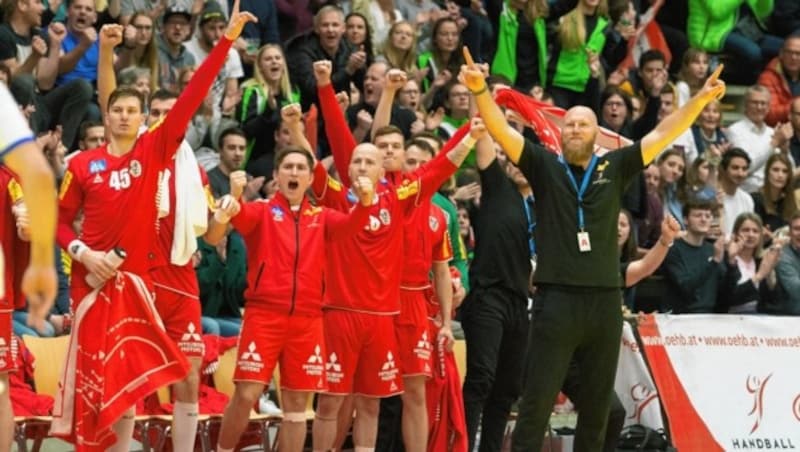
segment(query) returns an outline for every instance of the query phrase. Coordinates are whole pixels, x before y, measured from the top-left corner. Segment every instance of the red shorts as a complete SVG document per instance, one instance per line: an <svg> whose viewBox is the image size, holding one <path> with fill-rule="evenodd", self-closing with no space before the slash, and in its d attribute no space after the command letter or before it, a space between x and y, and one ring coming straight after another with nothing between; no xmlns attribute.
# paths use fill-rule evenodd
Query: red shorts
<svg viewBox="0 0 800 452"><path fill-rule="evenodd" d="M194 297L167 289L161 286L155 286L155 307L164 325L167 335L176 342L179 348L187 358L202 358L204 353L204 343L202 339L201 308L200 301Z"/></svg>
<svg viewBox="0 0 800 452"><path fill-rule="evenodd" d="M12 352L12 341L11 343L13 326L12 321L12 310L0 309L0 373L11 371L15 369L15 362Z"/></svg>
<svg viewBox="0 0 800 452"><path fill-rule="evenodd" d="M325 359L326 353L323 329L323 320L321 316L313 317L282 314L272 311L249 307L245 311L238 347L239 354L234 375L234 381L250 381L267 384L271 381L276 363L280 365L280 384L282 389L297 391L309 391L318 392L327 390L325 375Z"/></svg>
<svg viewBox="0 0 800 452"><path fill-rule="evenodd" d="M400 293L400 314L395 317L395 324L401 370L403 377L423 375L431 378L432 340L436 336L430 337L426 294L424 290L405 290L401 288Z"/></svg>
<svg viewBox="0 0 800 452"><path fill-rule="evenodd" d="M340 395L356 394L372 397L388 397L402 393L403 388L399 367L393 315L379 315L334 309L324 312L325 336L329 357L327 365L327 379L330 393Z"/></svg>

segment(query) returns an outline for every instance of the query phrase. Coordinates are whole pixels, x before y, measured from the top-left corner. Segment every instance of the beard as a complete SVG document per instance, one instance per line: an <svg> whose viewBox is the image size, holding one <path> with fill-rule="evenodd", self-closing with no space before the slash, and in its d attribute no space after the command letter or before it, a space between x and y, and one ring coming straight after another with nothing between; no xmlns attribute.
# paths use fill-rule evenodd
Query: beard
<svg viewBox="0 0 800 452"><path fill-rule="evenodd" d="M579 144L572 142L563 142L562 144L564 156L568 163L576 164L581 163L591 158L594 148L594 143L592 142Z"/></svg>

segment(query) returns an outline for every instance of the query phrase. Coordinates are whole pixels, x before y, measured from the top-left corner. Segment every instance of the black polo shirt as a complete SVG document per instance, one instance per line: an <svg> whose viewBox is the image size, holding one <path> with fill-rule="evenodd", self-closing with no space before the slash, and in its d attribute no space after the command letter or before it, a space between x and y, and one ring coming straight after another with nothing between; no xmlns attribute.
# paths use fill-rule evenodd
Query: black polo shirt
<svg viewBox="0 0 800 452"><path fill-rule="evenodd" d="M599 158L584 197L585 230L589 233L592 250L588 252L580 252L578 245L577 192L567 176L565 166L559 161L558 156L526 140L518 166L531 185L536 196L536 208L537 226L535 232L535 240L537 248L537 268L534 278L534 284L553 284L570 286L616 288L622 286L619 270L619 252L617 244L617 225L622 195L630 181L644 168L639 141L628 147L610 152ZM584 174L584 168L569 165L579 187Z"/></svg>
<svg viewBox="0 0 800 452"><path fill-rule="evenodd" d="M479 171L481 184L481 198L480 207L471 218L476 246L469 274L472 289L500 286L527 298L530 270L529 224L525 208L525 200L496 159L485 169ZM533 222L533 207L529 206Z"/></svg>

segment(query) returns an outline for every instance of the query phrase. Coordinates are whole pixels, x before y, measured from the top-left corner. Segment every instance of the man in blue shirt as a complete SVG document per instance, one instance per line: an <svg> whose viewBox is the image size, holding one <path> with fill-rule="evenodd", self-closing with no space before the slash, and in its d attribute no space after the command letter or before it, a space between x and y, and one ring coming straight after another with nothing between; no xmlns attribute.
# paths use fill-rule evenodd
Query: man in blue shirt
<svg viewBox="0 0 800 452"><path fill-rule="evenodd" d="M67 33L61 44L62 53L59 62L57 85L61 85L75 79L83 79L95 84L97 77L98 48L97 33L94 27L97 17L94 0L68 0L66 25Z"/></svg>

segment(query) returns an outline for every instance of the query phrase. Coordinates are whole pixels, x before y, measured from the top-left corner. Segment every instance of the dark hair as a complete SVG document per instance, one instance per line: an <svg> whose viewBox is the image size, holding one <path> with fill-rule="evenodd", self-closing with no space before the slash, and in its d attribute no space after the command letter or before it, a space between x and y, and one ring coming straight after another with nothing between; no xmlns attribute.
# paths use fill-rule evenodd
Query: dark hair
<svg viewBox="0 0 800 452"><path fill-rule="evenodd" d="M79 132L78 136L79 140L85 140L88 129L96 127L104 127L104 125L101 121L91 120L86 120L81 123L79 127Z"/></svg>
<svg viewBox="0 0 800 452"><path fill-rule="evenodd" d="M366 53L368 63L371 61L374 54L372 46L372 32L369 21L364 15L358 12L351 12L345 16L344 24L346 31L346 26L347 22L350 18L355 16L360 18L364 21L365 25L365 40L363 44L365 53ZM389 66L387 63L387 67Z"/></svg>
<svg viewBox="0 0 800 452"><path fill-rule="evenodd" d="M148 105L152 105L153 101L160 100L169 100L178 98L178 94L166 89L159 89L154 92L150 96Z"/></svg>
<svg viewBox="0 0 800 452"><path fill-rule="evenodd" d="M276 152L274 160L274 169L277 170L280 166L283 160L290 154L296 153L304 156L307 160L310 170L313 170L314 164L314 158L310 151L304 148L296 146L291 145L284 148Z"/></svg>
<svg viewBox="0 0 800 452"><path fill-rule="evenodd" d="M723 170L727 170L730 164L732 159L737 158L741 158L747 161L748 169L752 162L750 157L743 149L736 147L730 149L725 153L723 155L720 162L720 166Z"/></svg>
<svg viewBox="0 0 800 452"><path fill-rule="evenodd" d="M641 54L639 61L638 68L642 68L648 63L652 61L660 61L666 64L666 59L664 55L660 50L654 49L650 49Z"/></svg>
<svg viewBox="0 0 800 452"><path fill-rule="evenodd" d="M630 115L632 114L633 108L631 97L628 93L624 91L619 87L615 85L608 85L603 91L601 95L601 101L600 103L601 109L608 99L613 96L616 95L620 96L623 100L627 109L628 113L626 119L630 119Z"/></svg>
<svg viewBox="0 0 800 452"><path fill-rule="evenodd" d="M412 135L411 139L421 139L428 140L436 142L438 150L440 150L444 144L444 140L433 132L428 130L424 130ZM433 151L438 151L435 147Z"/></svg>
<svg viewBox="0 0 800 452"><path fill-rule="evenodd" d="M237 127L229 127L220 133L218 140L218 149L222 149L225 138L230 135L239 136L247 140L247 137L245 133L241 128Z"/></svg>
<svg viewBox="0 0 800 452"><path fill-rule="evenodd" d="M714 202L705 200L697 199L690 199L683 205L682 212L684 218L687 218L690 214L692 210L707 210L713 212L717 209L718 205Z"/></svg>
<svg viewBox="0 0 800 452"><path fill-rule="evenodd" d="M374 132L373 141L379 137L386 135L394 134L398 134L404 138L404 135L401 129L393 125L388 125L379 128Z"/></svg>
<svg viewBox="0 0 800 452"><path fill-rule="evenodd" d="M620 214L625 215L629 224L629 233L627 238L621 249L620 258L620 262L628 262L636 258L638 240L636 236L636 225L631 214L628 210L623 208L624 209L620 209Z"/></svg>
<svg viewBox="0 0 800 452"><path fill-rule="evenodd" d="M436 152L429 142L422 138L413 138L405 143L405 148L408 149L413 146L419 147L422 151L428 152L431 156L435 156Z"/></svg>
<svg viewBox="0 0 800 452"><path fill-rule="evenodd" d="M133 97L139 101L140 110L143 112L145 111L145 100L143 95L138 91L130 87L123 86L116 89L110 94L107 106L107 111L110 111L111 107L115 104L118 99L129 97Z"/></svg>
<svg viewBox="0 0 800 452"><path fill-rule="evenodd" d="M499 74L492 74L486 78L487 85L491 90L495 85L500 84L505 85L510 87L514 84L511 80L504 76Z"/></svg>

